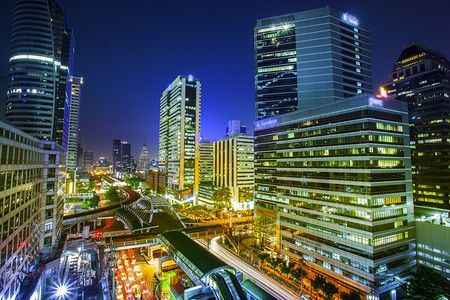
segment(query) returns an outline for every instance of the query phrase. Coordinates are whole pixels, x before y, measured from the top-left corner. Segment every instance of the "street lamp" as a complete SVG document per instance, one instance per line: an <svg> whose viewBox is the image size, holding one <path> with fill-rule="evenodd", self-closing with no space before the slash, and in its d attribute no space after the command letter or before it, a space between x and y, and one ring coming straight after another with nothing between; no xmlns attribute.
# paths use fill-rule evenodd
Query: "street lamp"
<svg viewBox="0 0 450 300"><path fill-rule="evenodd" d="M68 288L63 284L58 286L56 292L56 296L61 297L59 298L64 298L68 293Z"/></svg>

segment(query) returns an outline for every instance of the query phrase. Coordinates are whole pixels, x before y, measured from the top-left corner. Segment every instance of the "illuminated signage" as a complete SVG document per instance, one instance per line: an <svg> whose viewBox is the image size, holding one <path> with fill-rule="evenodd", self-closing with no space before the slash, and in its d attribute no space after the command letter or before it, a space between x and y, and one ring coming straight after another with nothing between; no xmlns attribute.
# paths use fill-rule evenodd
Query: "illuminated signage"
<svg viewBox="0 0 450 300"><path fill-rule="evenodd" d="M274 118L267 118L269 119L265 119L255 122L255 128L258 129L262 129L270 126L275 125L278 123L278 119Z"/></svg>
<svg viewBox="0 0 450 300"><path fill-rule="evenodd" d="M193 75L188 75L188 81L191 82L194 80L193 77Z"/></svg>
<svg viewBox="0 0 450 300"><path fill-rule="evenodd" d="M347 13L344 13L342 16L342 20L352 25L357 26L359 25L359 21L356 17L351 15Z"/></svg>

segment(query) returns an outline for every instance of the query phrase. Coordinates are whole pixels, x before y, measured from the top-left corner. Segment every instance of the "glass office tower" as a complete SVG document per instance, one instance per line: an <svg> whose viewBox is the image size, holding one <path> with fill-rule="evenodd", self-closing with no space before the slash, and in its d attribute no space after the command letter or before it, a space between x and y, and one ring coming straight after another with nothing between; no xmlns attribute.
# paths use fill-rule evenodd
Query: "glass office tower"
<svg viewBox="0 0 450 300"><path fill-rule="evenodd" d="M408 102L411 136L414 194L415 205L450 210L450 72L450 64L443 54L419 44L412 42L405 46L394 66L394 70L389 75L389 82L381 86L388 97Z"/></svg>
<svg viewBox="0 0 450 300"><path fill-rule="evenodd" d="M255 123L255 215L256 237L262 249L295 262L303 262L305 269L310 269L309 277L314 278L315 274L325 274L327 279L344 288L358 290L369 295L379 295L390 292L400 284L394 276L401 276L415 264L413 209L407 104L394 100L384 101L365 94L334 102L330 104L260 120Z"/></svg>
<svg viewBox="0 0 450 300"><path fill-rule="evenodd" d="M159 167L161 172L167 174L167 196L174 201L182 201L190 199L196 199L198 188L198 160L200 124L201 88L200 81L190 75L189 76L179 75L164 91L160 100L160 121L159 144Z"/></svg>
<svg viewBox="0 0 450 300"><path fill-rule="evenodd" d="M5 117L17 128L40 139L55 141L67 149L69 125L69 113L71 90L69 80L72 70L74 41L67 16L62 8L53 0L39 0L33 1L15 0L10 63Z"/></svg>
<svg viewBox="0 0 450 300"><path fill-rule="evenodd" d="M343 13L329 7L257 20L254 33L255 51L255 59L256 119L259 119L325 104L347 97L362 93L372 93L372 74L369 29L367 25L348 13Z"/></svg>

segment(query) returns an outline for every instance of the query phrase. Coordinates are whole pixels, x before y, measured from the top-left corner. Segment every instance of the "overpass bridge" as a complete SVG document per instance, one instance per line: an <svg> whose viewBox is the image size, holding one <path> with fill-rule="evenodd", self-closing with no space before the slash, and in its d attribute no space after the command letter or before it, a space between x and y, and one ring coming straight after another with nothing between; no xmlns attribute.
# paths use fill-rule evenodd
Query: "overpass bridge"
<svg viewBox="0 0 450 300"><path fill-rule="evenodd" d="M159 239L166 249L168 253L173 259L197 286L184 290L184 299L208 299L210 298L228 300L265 299L275 299L269 294L254 284L248 284L240 285L243 280L243 274L227 264L199 245L186 235L180 231L168 231L159 235Z"/></svg>

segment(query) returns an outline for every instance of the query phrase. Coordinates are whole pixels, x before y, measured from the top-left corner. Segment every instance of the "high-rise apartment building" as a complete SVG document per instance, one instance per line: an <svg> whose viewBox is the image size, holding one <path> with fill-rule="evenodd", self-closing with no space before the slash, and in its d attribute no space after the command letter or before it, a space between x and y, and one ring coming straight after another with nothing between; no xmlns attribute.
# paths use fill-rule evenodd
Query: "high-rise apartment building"
<svg viewBox="0 0 450 300"><path fill-rule="evenodd" d="M214 166L213 170L214 178L213 182L215 186L222 187L226 187L230 189L232 197L232 207L237 210L252 208L254 185L254 155L253 136L236 135L225 139L214 142Z"/></svg>
<svg viewBox="0 0 450 300"><path fill-rule="evenodd" d="M372 74L369 29L367 25L350 14L341 12L329 7L322 8L257 20L255 28L255 57L256 119L260 119L294 111L299 108L304 109L334 102L347 97L361 93L372 93Z"/></svg>
<svg viewBox="0 0 450 300"><path fill-rule="evenodd" d="M368 295L379 295L390 292L400 284L395 275L400 277L415 264L413 211L408 117L406 104L396 100L386 101L366 95L360 95L318 107L255 121L255 222L258 242L267 250L286 256L295 261L303 261L314 273L325 274L347 288L359 290Z"/></svg>
<svg viewBox="0 0 450 300"><path fill-rule="evenodd" d="M53 0L38 0L34 1L16 0L14 8L14 15L12 35L11 54L9 61L9 77L6 106L6 117L15 127L40 139L44 140L55 141L66 149L68 141L70 97L71 93L69 80L72 70L72 65L74 46L74 41L67 17L63 9Z"/></svg>
<svg viewBox="0 0 450 300"><path fill-rule="evenodd" d="M226 137L227 137L235 135L245 135L246 133L246 126L239 120L230 120L229 122L228 120L228 125L226 129Z"/></svg>
<svg viewBox="0 0 450 300"><path fill-rule="evenodd" d="M28 275L32 266L40 251L45 251L56 244L62 230L62 211L64 200L65 157L64 152L60 146L54 142L40 140L0 121L0 224L1 228L0 251L0 299L16 299L19 291L20 285Z"/></svg>
<svg viewBox="0 0 450 300"><path fill-rule="evenodd" d="M410 140L412 151L412 169L414 204L416 222L417 262L432 268L443 276L450 277L450 246L448 242L450 235L450 106L450 63L443 54L415 42L411 42L406 45L394 65L394 69L389 75L389 82L380 87L380 93L386 97L400 100L408 104L410 131Z"/></svg>
<svg viewBox="0 0 450 300"><path fill-rule="evenodd" d="M72 173L76 171L77 165L78 136L79 132L79 126L80 104L80 89L83 82L83 77L70 77L71 87L71 97L69 113L69 131L68 136L67 159L67 172Z"/></svg>
<svg viewBox="0 0 450 300"><path fill-rule="evenodd" d="M201 88L200 81L191 75L187 76L179 75L164 91L160 100L160 121L159 144L159 167L162 172L167 174L167 196L173 200L178 201L183 201L191 198L195 200L198 186L198 159L200 124Z"/></svg>

